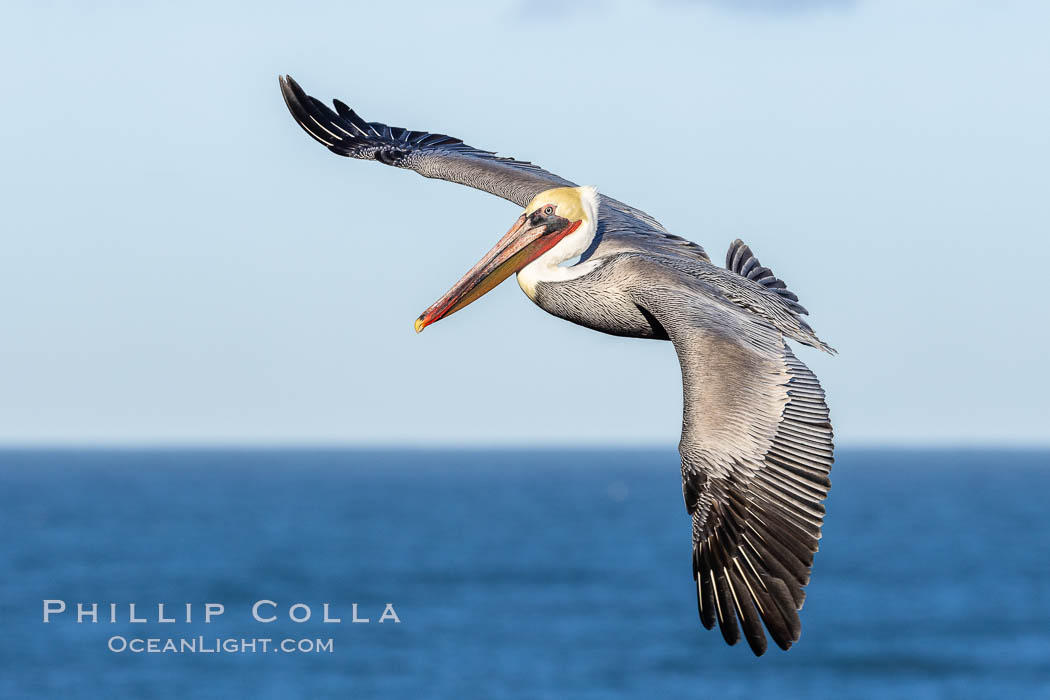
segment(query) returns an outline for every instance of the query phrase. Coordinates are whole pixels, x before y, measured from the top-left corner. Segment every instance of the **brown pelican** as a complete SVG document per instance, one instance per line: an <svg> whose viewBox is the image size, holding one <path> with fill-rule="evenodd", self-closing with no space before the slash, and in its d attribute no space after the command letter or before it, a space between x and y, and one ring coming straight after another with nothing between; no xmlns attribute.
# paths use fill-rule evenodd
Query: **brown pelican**
<svg viewBox="0 0 1050 700"><path fill-rule="evenodd" d="M557 317L612 335L671 340L677 353L683 376L684 416L680 451L684 501L692 520L692 567L700 620L708 630L717 623L730 646L743 634L756 656L767 650L763 625L778 646L786 650L801 636L799 615L820 535L833 455L832 430L823 391L813 373L790 351L786 338L833 353L801 317L807 313L796 297L739 239L730 246L724 268L713 265L702 247L669 233L658 221L641 211L527 163L469 146L457 138L367 122L337 99L334 112L288 77L279 79L286 104L297 122L307 133L334 153L414 170L424 176L464 184L499 196L525 208L506 234L453 287L415 320L417 331L469 305L512 274L533 303Z"/></svg>

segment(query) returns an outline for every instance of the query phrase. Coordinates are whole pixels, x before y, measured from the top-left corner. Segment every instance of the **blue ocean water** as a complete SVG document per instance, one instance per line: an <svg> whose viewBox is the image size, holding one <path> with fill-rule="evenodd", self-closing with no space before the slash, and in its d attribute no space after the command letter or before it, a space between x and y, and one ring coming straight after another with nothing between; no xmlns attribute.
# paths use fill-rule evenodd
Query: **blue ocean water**
<svg viewBox="0 0 1050 700"><path fill-rule="evenodd" d="M690 533L674 450L540 450L528 451L0 451L0 697L134 698L329 697L453 698L772 697L959 698L1050 697L1050 453L1018 451L839 451L821 546L803 614L803 639L787 654L774 647L757 660L742 642L733 649L698 623L689 564ZM109 651L110 638L331 639L332 650L310 653L140 653ZM250 607L257 600L275 601L278 622L254 622ZM178 616L192 602L194 623L157 623L157 603ZM76 623L75 603L100 603L99 623ZM68 611L42 623L43 600L66 600ZM290 606L308 604L313 617L300 625L287 620ZM226 611L208 624L201 623L206 602L222 603ZM400 621L377 621L389 602ZM323 603L342 624L321 623ZM149 622L129 623L128 602ZM109 623L109 603L119 603L118 622ZM369 623L351 623L353 604Z"/></svg>

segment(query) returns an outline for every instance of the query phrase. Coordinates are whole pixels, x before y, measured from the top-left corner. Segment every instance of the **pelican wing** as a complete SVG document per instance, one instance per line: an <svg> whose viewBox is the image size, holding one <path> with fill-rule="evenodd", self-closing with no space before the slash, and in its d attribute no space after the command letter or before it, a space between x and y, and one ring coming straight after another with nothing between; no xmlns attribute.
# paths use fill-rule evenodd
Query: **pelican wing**
<svg viewBox="0 0 1050 700"><path fill-rule="evenodd" d="M339 100L334 100L335 112L320 101L306 94L291 77L280 78L281 87L287 106L298 123L309 135L338 155L377 161L389 165L413 170L427 177L441 179L478 188L524 206L538 193L554 187L573 186L571 182L528 162L498 156L494 153L472 147L453 137L389 126L376 122L367 122Z"/></svg>
<svg viewBox="0 0 1050 700"><path fill-rule="evenodd" d="M384 164L413 170L426 177L440 179L476 188L508 200L524 207L540 192L557 187L576 185L572 182L531 163L497 155L493 152L472 147L451 136L388 126L378 122L367 122L341 101L334 100L335 111L319 100L310 96L290 77L280 77L280 86L287 106L296 121L311 137L338 155L380 162ZM599 235L594 246L603 245L602 253L624 251L678 252L706 260L706 254L700 246L671 234L652 217L615 199L603 196L599 219Z"/></svg>
<svg viewBox="0 0 1050 700"><path fill-rule="evenodd" d="M765 627L777 645L786 650L800 637L800 610L821 530L833 456L832 431L823 391L813 373L793 355L784 340L784 332L766 317L714 292L703 280L654 257L626 256L637 284L630 292L634 302L657 320L675 346L682 369L684 393L683 433L680 445L684 501L692 517L693 567L700 619L709 630L717 621L728 644L739 642L740 628L756 656L766 651ZM739 287L751 287L755 283L737 275ZM732 285L734 279L726 277L721 284Z"/></svg>

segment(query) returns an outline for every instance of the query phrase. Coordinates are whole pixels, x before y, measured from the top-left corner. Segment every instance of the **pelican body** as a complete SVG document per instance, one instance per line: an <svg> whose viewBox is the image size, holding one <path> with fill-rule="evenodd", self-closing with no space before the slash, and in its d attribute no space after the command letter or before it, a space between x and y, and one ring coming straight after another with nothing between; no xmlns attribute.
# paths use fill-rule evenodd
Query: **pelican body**
<svg viewBox="0 0 1050 700"><path fill-rule="evenodd" d="M417 332L474 302L512 274L531 301L554 316L607 334L672 341L682 367L684 416L680 451L684 501L692 522L692 568L700 621L708 630L718 625L727 644L737 644L742 634L756 656L767 651L766 632L785 651L801 637L800 611L821 531L833 457L832 427L818 378L791 352L787 339L832 353L802 317L807 314L795 295L739 239L730 245L724 268L713 264L701 246L671 234L651 216L587 187L582 187L533 165L468 146L457 138L367 122L337 99L334 111L302 90L289 76L279 79L291 115L309 135L339 155L372 160L487 191L524 208L512 227L453 287L415 320Z"/></svg>

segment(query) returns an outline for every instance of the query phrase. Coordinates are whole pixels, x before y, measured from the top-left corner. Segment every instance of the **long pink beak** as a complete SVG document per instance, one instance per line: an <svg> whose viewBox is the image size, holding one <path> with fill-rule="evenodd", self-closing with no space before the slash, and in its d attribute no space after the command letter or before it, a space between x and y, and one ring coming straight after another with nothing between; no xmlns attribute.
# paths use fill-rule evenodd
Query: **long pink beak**
<svg viewBox="0 0 1050 700"><path fill-rule="evenodd" d="M415 329L417 333L433 323L465 307L482 296L545 252L580 225L580 221L568 222L564 219L558 220L567 224L552 231L550 221L535 222L523 214L509 230L481 260L476 264L444 295L419 316L415 322Z"/></svg>

